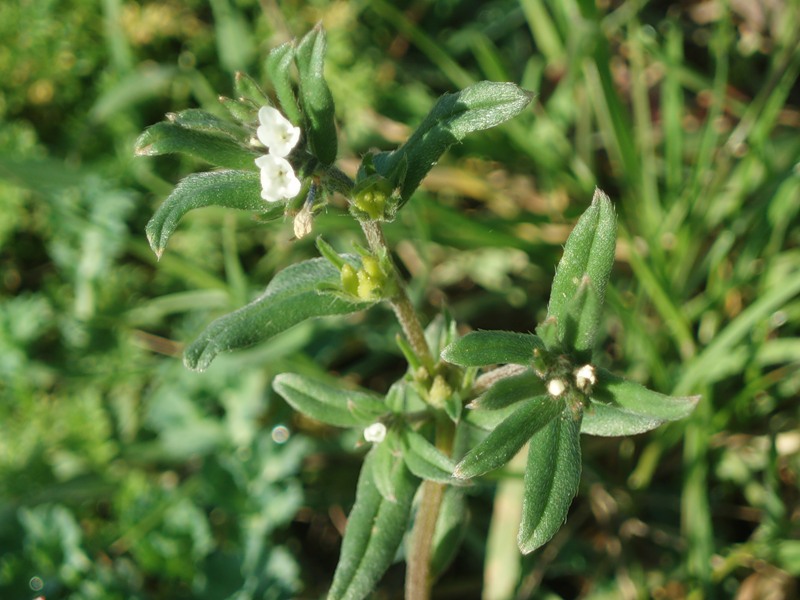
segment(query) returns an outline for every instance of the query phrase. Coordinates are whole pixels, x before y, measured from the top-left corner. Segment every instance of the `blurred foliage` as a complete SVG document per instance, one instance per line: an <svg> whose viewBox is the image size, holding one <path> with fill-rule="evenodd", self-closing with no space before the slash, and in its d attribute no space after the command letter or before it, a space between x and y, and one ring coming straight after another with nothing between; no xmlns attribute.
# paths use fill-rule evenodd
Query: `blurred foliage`
<svg viewBox="0 0 800 600"><path fill-rule="evenodd" d="M498 565L493 548L512 547L517 525L492 516L494 503L514 498L511 475L494 490L473 493L463 549L433 593L461 597L572 597L679 598L704 592L739 598L791 597L800 568L798 393L800 389L800 178L799 6L791 0L669 3L572 0L360 2L49 0L0 2L0 367L0 596L20 598L317 598L330 582L360 459L350 456L356 440L294 415L268 388L272 375L285 370L321 375L333 370L380 392L404 367L393 341L397 328L386 310L299 326L268 345L222 358L204 375L186 373L176 355L209 321L253 298L282 266L315 255L311 240L292 242L289 224L260 222L210 209L187 216L157 268L142 231L150 213L181 177L204 167L187 159L133 159L134 136L168 112L196 106L222 115L216 94L232 94L232 74L241 68L263 81L266 51L322 20L329 34L328 77L339 112L343 169L370 148L388 149L402 141L440 95L482 79L516 81L539 94L535 109L499 130L471 137L447 154L387 233L412 281L412 293L428 315L444 305L465 325L526 331L543 315L552 272L571 224L599 183L615 200L621 217L621 236L605 328L616 369L665 393L703 393L704 401L691 421L628 440L585 439L582 487L563 532L533 557L505 560L485 578L480 565ZM345 246L356 234L335 203L314 225L334 245ZM399 580L390 571L380 595L395 596ZM501 545L484 546L488 531Z"/></svg>

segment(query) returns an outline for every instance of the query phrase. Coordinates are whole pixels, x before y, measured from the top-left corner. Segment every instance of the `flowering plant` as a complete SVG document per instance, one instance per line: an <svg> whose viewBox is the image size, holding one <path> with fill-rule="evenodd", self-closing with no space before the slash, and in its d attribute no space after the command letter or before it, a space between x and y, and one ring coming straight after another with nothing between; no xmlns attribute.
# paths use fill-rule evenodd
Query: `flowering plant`
<svg viewBox="0 0 800 600"><path fill-rule="evenodd" d="M297 143L300 137L300 127L293 126L275 107L263 106L258 113L260 125L257 129L257 135L260 142L268 149L269 153L255 159L255 164L259 167L262 187L261 197L268 202L274 202L294 198L300 192L301 184L289 162L286 158Z"/></svg>
<svg viewBox="0 0 800 600"><path fill-rule="evenodd" d="M295 373L276 376L273 386L295 410L336 427L357 428L370 447L363 464L329 598L366 598L394 559L408 528L413 531L406 547L408 598L427 599L433 580L454 554L467 484L504 464L527 445L524 504L517 545L526 554L545 544L563 524L579 485L581 468L580 433L609 436L636 434L690 414L698 397L667 397L615 376L598 365L596 348L601 329L603 305L616 246L616 215L610 199L599 190L568 239L554 278L546 319L531 333L477 330L460 337L458 325L444 313L423 328L382 233L382 222L393 220L446 149L470 133L499 125L526 109L533 95L511 83L482 82L441 98L407 141L395 150L365 156L353 181L336 167L337 144L333 100L323 75L325 35L318 27L303 38L274 49L266 62L280 111L247 75L236 76L238 99L222 99L236 123L196 110L184 111L146 130L136 144L142 156L184 151L223 169L189 176L177 186L148 223L146 235L159 257L182 216L191 209L213 204L258 212L265 217L294 216L296 235L309 233L313 214L334 192L343 195L368 244L342 255L320 238L316 241L321 257L289 266L275 276L260 297L235 312L217 319L185 350L185 366L202 372L219 353L260 343L309 318L350 313L384 302L393 309L405 335L397 340L409 370L384 395Z"/></svg>

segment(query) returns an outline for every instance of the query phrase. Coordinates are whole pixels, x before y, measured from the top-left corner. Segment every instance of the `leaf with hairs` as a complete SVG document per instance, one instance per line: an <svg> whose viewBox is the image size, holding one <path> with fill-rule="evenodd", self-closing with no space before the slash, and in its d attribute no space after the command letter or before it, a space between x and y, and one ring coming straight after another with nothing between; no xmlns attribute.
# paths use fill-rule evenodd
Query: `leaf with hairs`
<svg viewBox="0 0 800 600"><path fill-rule="evenodd" d="M156 254L160 258L171 235L176 229L181 218L191 210L212 206L254 211L259 212L262 219L276 218L282 216L285 208L282 203L268 204L260 198L261 183L258 172L225 170L194 174L188 176L180 182L157 210L146 226L146 234L151 247Z"/></svg>
<svg viewBox="0 0 800 600"><path fill-rule="evenodd" d="M388 500L382 496L375 482L376 458L379 447L374 447L366 457L359 477L355 503L349 515L342 546L340 558L334 576L332 586L327 596L328 600L360 600L366 597L373 591L376 584L391 565L408 526L413 497L419 482L402 464L393 476L394 502Z"/></svg>
<svg viewBox="0 0 800 600"><path fill-rule="evenodd" d="M185 350L184 363L189 369L203 372L220 352L247 347L266 340L307 319L324 316L352 313L372 305L368 302L352 303L337 295L317 291L321 285L334 286L338 284L340 277L339 271L324 258L317 258L292 265L276 275L267 287L264 294L249 304L212 322L198 338Z"/></svg>

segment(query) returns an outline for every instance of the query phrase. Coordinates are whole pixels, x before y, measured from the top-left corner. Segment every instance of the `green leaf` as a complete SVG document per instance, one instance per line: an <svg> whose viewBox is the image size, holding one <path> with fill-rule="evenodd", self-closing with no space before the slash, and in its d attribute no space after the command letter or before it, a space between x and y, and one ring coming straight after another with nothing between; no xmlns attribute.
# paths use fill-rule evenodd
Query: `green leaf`
<svg viewBox="0 0 800 600"><path fill-rule="evenodd" d="M376 584L391 564L408 525L412 502L418 482L403 466L395 475L394 485L396 502L387 501L380 493L375 483L375 457L378 449L374 448L366 458L360 475L356 493L356 500L348 518L339 561L327 600L359 600L366 597L373 591Z"/></svg>
<svg viewBox="0 0 800 600"><path fill-rule="evenodd" d="M525 365L530 365L533 360L534 349L545 349L542 342L536 335L502 331L476 331L470 333L446 347L442 352L442 358L451 363L465 367L474 367L509 363Z"/></svg>
<svg viewBox="0 0 800 600"><path fill-rule="evenodd" d="M469 407L474 410L494 410L501 409L523 400L547 393L544 381L532 370L527 370L518 375L502 379L493 384L486 392L471 403Z"/></svg>
<svg viewBox="0 0 800 600"><path fill-rule="evenodd" d="M427 116L404 145L394 151L377 154L374 158L374 164L378 173L390 179L392 173L405 172L402 180L392 181L393 187L400 187L402 203L406 203L425 176L448 147L461 140L469 133L494 127L512 118L521 112L532 100L533 94L522 89L512 83L481 81L455 94L446 94L439 99ZM407 161L406 169L397 169L398 164Z"/></svg>
<svg viewBox="0 0 800 600"><path fill-rule="evenodd" d="M318 25L307 34L298 44L295 55L295 60L299 76L299 96L307 126L307 134L312 152L323 165L328 166L335 161L337 153L337 136L335 124L334 103L330 90L324 77L324 62L326 47L325 31Z"/></svg>
<svg viewBox="0 0 800 600"><path fill-rule="evenodd" d="M598 189L595 193L591 206L583 213L567 241L563 255L558 265L554 279L545 323L555 323L557 342L570 351L589 351L593 349L602 314L605 292L613 263L616 240L616 217L614 209L608 197ZM545 336L546 327L536 331Z"/></svg>
<svg viewBox="0 0 800 600"><path fill-rule="evenodd" d="M389 429L384 440L374 445L374 457L373 480L379 492L384 499L390 502L397 502L396 489L399 471L406 469L400 447L401 442L397 429Z"/></svg>
<svg viewBox="0 0 800 600"><path fill-rule="evenodd" d="M227 168L257 170L254 160L259 155L247 147L228 136L184 127L176 123L161 122L147 128L139 137L135 144L135 153L139 156L153 156L176 153L182 153L204 161L212 165Z"/></svg>
<svg viewBox="0 0 800 600"><path fill-rule="evenodd" d="M553 419L531 438L524 483L525 487L521 523L518 535L518 546L523 554L530 553L551 539L565 521L572 500L577 493L581 474L580 418L575 419L571 409L566 407L560 416Z"/></svg>
<svg viewBox="0 0 800 600"><path fill-rule="evenodd" d="M322 422L338 427L355 427L368 425L387 412L387 408L378 395L359 389L345 389L306 375L284 373L275 377L272 386L295 410Z"/></svg>
<svg viewBox="0 0 800 600"><path fill-rule="evenodd" d="M452 475L455 465L454 461L445 455L419 433L409 428L405 428L402 435L403 447L403 453L406 464L410 471L419 478L444 483L454 483Z"/></svg>
<svg viewBox="0 0 800 600"><path fill-rule="evenodd" d="M461 421L485 431L492 431L498 426L516 410L519 408L515 403L504 408L489 410L466 410Z"/></svg>
<svg viewBox="0 0 800 600"><path fill-rule="evenodd" d="M183 128L203 132L230 137L241 142L245 142L249 139L250 135L245 129L237 124L217 116L201 109L187 109L177 113L167 113L167 120Z"/></svg>
<svg viewBox="0 0 800 600"><path fill-rule="evenodd" d="M481 442L466 454L456 467L453 475L463 480L478 476L500 467L507 463L534 434L557 416L564 405L563 401L554 399L548 395L543 395L525 402L500 424Z"/></svg>
<svg viewBox="0 0 800 600"><path fill-rule="evenodd" d="M299 263L289 267L277 274L267 287L264 294L249 304L212 322L200 336L185 350L184 363L190 369L203 372L219 352L242 348L264 341L309 318L350 313L371 306L368 302L352 303L337 296L316 291L320 285L333 285L339 281L339 272L323 257Z"/></svg>
<svg viewBox="0 0 800 600"><path fill-rule="evenodd" d="M261 186L259 172L225 170L201 173L189 175L179 183L157 210L146 226L146 234L151 247L156 254L160 258L171 235L176 229L181 218L191 210L214 205L242 210L260 211L262 218L276 218L284 213L283 203L268 204L260 198Z"/></svg>
<svg viewBox="0 0 800 600"><path fill-rule="evenodd" d="M457 554L467 530L464 526L468 516L465 495L463 490L455 487L447 487L444 492L444 496L440 508L432 544L433 548L431 559L431 576L435 579L444 572Z"/></svg>
<svg viewBox="0 0 800 600"><path fill-rule="evenodd" d="M235 74L234 84L237 97L245 99L255 104L259 107L269 105L269 100L267 96L255 80L245 73L240 71Z"/></svg>
<svg viewBox="0 0 800 600"><path fill-rule="evenodd" d="M294 59L295 49L293 42L287 42L270 51L266 60L266 67L269 78L284 114L292 123L299 124L302 119L298 108L293 89L291 76Z"/></svg>
<svg viewBox="0 0 800 600"><path fill-rule="evenodd" d="M603 369L597 369L598 381L595 385L590 398L590 404L584 412L582 432L590 435L607 436L633 435L651 430L666 422L681 419L692 413L701 396L678 397L661 394L648 389L641 385L614 375Z"/></svg>

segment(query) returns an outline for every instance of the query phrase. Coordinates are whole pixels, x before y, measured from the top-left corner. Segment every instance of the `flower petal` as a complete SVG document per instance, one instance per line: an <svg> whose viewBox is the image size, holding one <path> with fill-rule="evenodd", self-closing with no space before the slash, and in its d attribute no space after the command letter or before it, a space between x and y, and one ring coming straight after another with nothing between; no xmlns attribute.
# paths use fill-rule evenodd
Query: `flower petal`
<svg viewBox="0 0 800 600"><path fill-rule="evenodd" d="M260 169L260 176L262 188L261 197L268 202L272 202L295 197L300 191L302 184L296 176L290 163L283 158L269 154L258 157L255 162Z"/></svg>
<svg viewBox="0 0 800 600"><path fill-rule="evenodd" d="M293 126L276 108L265 106L259 110L259 119L260 125L257 129L257 137L269 150L271 154L281 157L287 156L298 142L300 137L300 128Z"/></svg>

